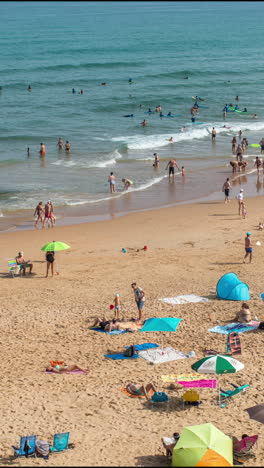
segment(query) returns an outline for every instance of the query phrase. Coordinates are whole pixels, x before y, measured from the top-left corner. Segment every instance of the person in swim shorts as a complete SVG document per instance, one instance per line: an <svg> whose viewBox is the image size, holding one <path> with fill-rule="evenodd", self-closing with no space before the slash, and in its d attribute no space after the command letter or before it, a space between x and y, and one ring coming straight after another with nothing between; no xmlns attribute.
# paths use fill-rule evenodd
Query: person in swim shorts
<svg viewBox="0 0 264 468"><path fill-rule="evenodd" d="M53 206L50 200L46 203L45 208L45 214L43 222L43 229L45 226L46 222L48 223L48 227L54 226L54 219L53 210Z"/></svg>
<svg viewBox="0 0 264 468"><path fill-rule="evenodd" d="M214 127L213 127L211 135L212 135L212 142L215 142L216 136L216 131Z"/></svg>
<svg viewBox="0 0 264 468"><path fill-rule="evenodd" d="M131 284L135 297L135 299L138 309L139 316L138 321L142 322L142 311L145 304L145 293L142 288L140 288L135 282Z"/></svg>
<svg viewBox="0 0 264 468"><path fill-rule="evenodd" d="M230 201L229 196L229 192L231 188L231 184L229 180L229 178L228 177L223 185L222 191L223 190L225 194L225 203L231 202Z"/></svg>
<svg viewBox="0 0 264 468"><path fill-rule="evenodd" d="M119 320L120 320L119 314L121 309L121 303L120 294L117 293L115 296L114 301L114 319Z"/></svg>
<svg viewBox="0 0 264 468"><path fill-rule="evenodd" d="M40 156L45 156L46 154L46 148L44 144L42 142L40 145Z"/></svg>
<svg viewBox="0 0 264 468"><path fill-rule="evenodd" d="M246 259L249 255L249 263L251 263L252 259L252 254L253 250L252 248L250 236L252 234L249 232L246 233L245 242L245 248L246 254L245 254L243 263L246 263Z"/></svg>
<svg viewBox="0 0 264 468"><path fill-rule="evenodd" d="M171 176L171 174L174 180L175 167L177 167L179 171L180 170L179 166L178 166L176 161L175 159L171 159L168 163L166 169L165 169L166 171L169 167L169 179Z"/></svg>
<svg viewBox="0 0 264 468"><path fill-rule="evenodd" d="M110 193L111 193L115 192L115 183L116 185L115 177L113 173L114 172L111 172L108 178L108 181L110 185Z"/></svg>

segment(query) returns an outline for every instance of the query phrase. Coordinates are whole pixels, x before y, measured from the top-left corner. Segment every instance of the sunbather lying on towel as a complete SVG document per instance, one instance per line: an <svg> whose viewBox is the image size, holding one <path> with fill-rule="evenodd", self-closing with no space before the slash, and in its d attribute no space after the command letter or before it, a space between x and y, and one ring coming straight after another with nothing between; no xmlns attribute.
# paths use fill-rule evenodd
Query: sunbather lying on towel
<svg viewBox="0 0 264 468"><path fill-rule="evenodd" d="M46 367L46 371L51 371L57 373L61 373L59 374L66 372L70 372L75 370L79 370L84 372L87 373L89 372L88 369L84 369L74 364L67 365L65 364L53 366L50 363L50 365Z"/></svg>
<svg viewBox="0 0 264 468"><path fill-rule="evenodd" d="M101 329L110 332L108 331L119 330L125 330L129 329L134 331L138 331L143 325L143 322L135 321L118 321L114 319L112 320L107 320L104 318L97 317L94 323L90 328L93 328L98 325Z"/></svg>
<svg viewBox="0 0 264 468"><path fill-rule="evenodd" d="M152 383L148 383L146 386L132 383L130 382L129 381L126 385L126 390L133 395L140 395L145 396L148 400L150 399L148 395L148 394L151 389L155 392L157 391L155 387Z"/></svg>

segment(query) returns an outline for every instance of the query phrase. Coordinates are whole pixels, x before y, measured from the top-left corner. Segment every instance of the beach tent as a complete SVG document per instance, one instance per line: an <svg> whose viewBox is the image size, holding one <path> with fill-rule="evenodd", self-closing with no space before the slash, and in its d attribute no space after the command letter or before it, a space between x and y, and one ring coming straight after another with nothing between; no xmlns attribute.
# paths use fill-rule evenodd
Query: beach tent
<svg viewBox="0 0 264 468"><path fill-rule="evenodd" d="M173 450L172 467L192 467L199 466L204 467L208 466L219 467L233 466L233 440L222 432L211 423L208 423L186 427L184 428L178 441Z"/></svg>
<svg viewBox="0 0 264 468"><path fill-rule="evenodd" d="M236 274L231 272L226 274L221 277L217 284L216 289L217 297L221 299L237 301L246 301L250 299L249 288L247 284L242 282L241 281Z"/></svg>

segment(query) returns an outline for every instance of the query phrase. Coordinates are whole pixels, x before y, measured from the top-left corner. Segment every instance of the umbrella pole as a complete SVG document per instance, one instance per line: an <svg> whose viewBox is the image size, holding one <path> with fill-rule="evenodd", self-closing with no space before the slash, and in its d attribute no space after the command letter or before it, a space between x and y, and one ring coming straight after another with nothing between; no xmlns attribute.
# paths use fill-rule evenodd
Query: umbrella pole
<svg viewBox="0 0 264 468"><path fill-rule="evenodd" d="M59 264L57 260L55 260L56 268L56 275L59 275L60 274L59 269Z"/></svg>

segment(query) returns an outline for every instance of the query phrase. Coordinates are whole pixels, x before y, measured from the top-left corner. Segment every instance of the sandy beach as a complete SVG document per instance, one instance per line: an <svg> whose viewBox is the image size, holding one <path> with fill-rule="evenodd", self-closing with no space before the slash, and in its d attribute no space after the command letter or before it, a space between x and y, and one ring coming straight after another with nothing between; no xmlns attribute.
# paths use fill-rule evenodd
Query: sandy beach
<svg viewBox="0 0 264 468"><path fill-rule="evenodd" d="M168 466L161 440L162 435L170 436L189 425L211 422L228 435L259 434L260 440L255 450L256 458L246 462L244 466L261 466L264 454L261 435L263 429L261 424L250 419L244 409L262 402L263 383L262 370L263 348L263 331L241 333L242 355L237 358L246 366L241 372L221 376L221 386L226 389L230 382L238 385L251 384L247 390L231 399L225 408L217 406L217 391L202 389L200 393L203 403L199 408L191 407L183 409L180 398L183 392L172 390L161 379L161 375L191 373L191 364L204 356L203 350L212 348L224 353L226 336L207 331L221 320L230 320L240 308L240 303L215 299L216 283L224 273L234 272L250 286L251 299L249 303L252 313L260 318L264 314L263 303L259 294L263 292L264 233L257 230L263 207L263 196L246 200L248 215L246 219L239 218L236 199L225 205L223 200L170 207L158 210L131 214L111 220L86 224L58 227L53 229L9 232L0 234L1 272L1 353L2 357L1 380L1 466L8 464L13 453L11 445L18 445L20 436L37 434L39 439L51 441L54 433L70 431L70 442L75 443L75 448L49 457L48 466ZM147 293L143 318L172 316L183 319L175 333L166 333L163 344L184 352L195 351L196 357L151 366L145 359L116 361L105 358L104 354L123 351L126 345L148 342L161 344L161 333L127 333L116 336L90 331L88 327L96 316L113 317L109 308L116 292L122 296L124 317L138 316L131 285L134 280ZM120 390L127 381L142 383L154 382L159 391L166 391L171 399L168 407L153 407L142 400L128 397ZM56 253L60 274L45 279L46 269L45 254L39 249L46 243L56 239L71 245L69 250ZM33 274L12 279L7 273L6 259L15 256L20 250L34 262ZM50 359L59 359L88 368L88 375L52 375L43 372ZM183 294L195 294L208 297L210 302L171 306L158 300L163 297L171 297ZM253 255L252 264L243 264L245 232L252 231ZM48 465L44 459L16 459L14 466ZM141 250L145 244L149 247L147 251ZM255 246L256 241L260 241L262 246Z"/></svg>

